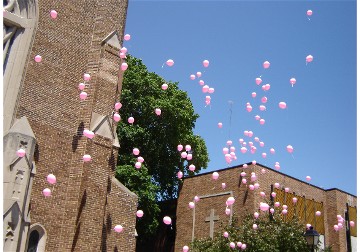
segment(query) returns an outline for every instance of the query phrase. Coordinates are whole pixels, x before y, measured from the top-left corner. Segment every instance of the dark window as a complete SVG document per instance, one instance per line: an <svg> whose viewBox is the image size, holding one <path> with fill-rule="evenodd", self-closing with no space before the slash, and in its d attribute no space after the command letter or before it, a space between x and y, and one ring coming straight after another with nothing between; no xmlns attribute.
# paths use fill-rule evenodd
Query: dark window
<svg viewBox="0 0 360 252"><path fill-rule="evenodd" d="M38 245L39 241L39 232L37 230L33 230L30 234L28 245L28 247L27 252L36 252L37 250Z"/></svg>

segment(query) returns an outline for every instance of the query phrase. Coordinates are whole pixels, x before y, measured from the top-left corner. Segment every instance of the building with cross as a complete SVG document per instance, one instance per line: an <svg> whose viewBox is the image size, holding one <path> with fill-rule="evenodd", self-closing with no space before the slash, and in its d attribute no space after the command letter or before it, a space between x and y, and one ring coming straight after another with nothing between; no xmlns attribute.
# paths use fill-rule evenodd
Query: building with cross
<svg viewBox="0 0 360 252"><path fill-rule="evenodd" d="M65 1L51 0L3 0L3 23L4 27L3 48L3 116L3 251L134 251L135 249L137 196L122 185L114 176L117 159L117 151L120 146L116 134L116 124L113 120L114 106L121 93L122 73L119 69L122 60L119 55L125 28L125 23L128 4L128 0L106 0L102 1L88 0ZM85 84L86 100L80 100L79 83L84 82L84 73L90 74L90 79ZM83 135L84 128L95 132L94 138L89 139ZM48 183L46 178L50 174L55 175L57 182L53 185ZM115 225L121 225L125 228L121 234L115 233L113 229ZM51 197L45 197L42 193L45 188L51 189ZM93 161L85 163L83 159L84 154L90 155ZM26 151L23 157L16 155L19 149Z"/></svg>
<svg viewBox="0 0 360 252"><path fill-rule="evenodd" d="M222 232L221 226L227 224L233 217L237 217L241 220L245 215L259 211L259 203L265 199L259 194L264 191L266 199L270 202L278 202L282 205L288 205L288 213L286 218L292 218L295 214L304 225L304 231L307 224L311 224L319 233L323 248L331 245L334 251L341 252L356 251L356 241L357 233L356 226L350 227L350 221L356 222L356 213L357 197L336 188L326 190L297 179L260 164L249 163L245 165L236 166L216 171L220 174L218 179L214 180L211 172L185 178L179 195L176 216L176 234L175 251L180 251L184 245L188 245L195 239L210 237L213 238L215 232ZM341 215L345 220L343 228L335 232L334 225L338 224L337 215ZM235 198L235 203L226 209L226 200L231 196ZM189 202L195 202L195 208L189 208ZM255 181L251 179L251 173L255 173L256 177ZM259 183L259 188L253 189L254 184ZM194 199L196 195L199 199L196 203ZM296 203L292 201L294 197L298 199ZM270 195L274 192L275 197ZM319 211L320 215L315 213Z"/></svg>

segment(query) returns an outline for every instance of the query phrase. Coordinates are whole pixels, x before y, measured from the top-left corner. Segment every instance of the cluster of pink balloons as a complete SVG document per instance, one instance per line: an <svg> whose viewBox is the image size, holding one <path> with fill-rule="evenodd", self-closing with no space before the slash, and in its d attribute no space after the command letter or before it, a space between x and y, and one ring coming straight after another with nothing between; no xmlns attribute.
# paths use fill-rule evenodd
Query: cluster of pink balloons
<svg viewBox="0 0 360 252"><path fill-rule="evenodd" d="M82 101L86 99L88 95L84 90L87 85L88 85L87 82L90 81L91 77L90 74L86 73L85 73L83 77L85 83L80 83L78 87L80 91L81 91L79 96Z"/></svg>

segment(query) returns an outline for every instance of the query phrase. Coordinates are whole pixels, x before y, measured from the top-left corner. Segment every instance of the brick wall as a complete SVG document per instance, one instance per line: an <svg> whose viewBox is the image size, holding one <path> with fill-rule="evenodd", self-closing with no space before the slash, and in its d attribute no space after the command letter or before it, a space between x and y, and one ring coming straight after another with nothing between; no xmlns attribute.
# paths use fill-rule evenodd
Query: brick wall
<svg viewBox="0 0 360 252"><path fill-rule="evenodd" d="M33 130L38 144L35 156L37 171L31 195L31 224L40 223L45 227L47 234L46 251L98 251L103 250L134 251L135 247L134 237L129 239L130 233L134 231L137 197L124 192L124 188L112 182L117 155L117 149L112 146L113 140L97 135L92 141L81 135L84 128L89 128L93 112L106 116L111 115L116 97L119 93L118 86L118 78L123 79L118 73L120 62L117 50L102 42L111 32L116 31L121 39L123 35L128 4L127 0L110 0L100 1L90 0L68 1L48 1L38 0L39 19L34 41L17 110L17 117L26 116ZM90 85L84 90L88 93L88 99L80 102L78 84L83 81L83 73L91 73ZM51 187L44 178L51 172L57 177L57 184ZM126 227L124 233L114 234L113 227L118 223ZM44 198L41 193L46 186L52 189L52 197ZM82 158L83 154L90 154L94 161L83 164ZM58 13L57 19L51 19L49 13L54 8ZM42 63L36 63L33 59L38 54L42 56ZM120 238L123 234L129 242L126 248ZM117 127L113 123L112 128Z"/></svg>
<svg viewBox="0 0 360 252"><path fill-rule="evenodd" d="M301 196L319 203L323 203L323 214L325 229L325 242L327 246L333 243L334 251L346 252L346 243L345 228L336 233L332 226L337 223L336 215L341 214L344 218L344 212L350 196L352 204L349 206L356 206L356 197L353 196L339 190L327 190L311 185L305 181L301 181L262 165L261 164L253 165L249 163L247 169L240 166L219 170L220 177L216 181L212 179L212 172L186 178L179 195L177 211L177 223L176 246L175 251L181 251L182 247L190 244L192 236L192 227L193 219L192 211L188 206L188 202L193 201L194 195L208 195L231 191L236 200L233 206L233 213L241 218L245 213L253 213L259 209L259 203L264 200L260 195L261 190L266 193L265 199L269 201L271 192L271 186L278 182L281 188L289 187L289 192L295 196ZM220 221L216 222L215 230L219 231L219 222L225 222L230 218L225 215L225 201L230 195L202 199L196 204L195 233L195 238L209 237L209 223L205 222L205 218L210 215L210 209L214 208L217 216L219 214ZM257 176L256 182L261 186L253 191L247 189L250 184L256 183L251 181L251 172L255 172ZM239 183L240 174L242 171L246 172L247 185ZM226 188L222 190L221 183L226 182ZM265 173L260 172L264 169Z"/></svg>

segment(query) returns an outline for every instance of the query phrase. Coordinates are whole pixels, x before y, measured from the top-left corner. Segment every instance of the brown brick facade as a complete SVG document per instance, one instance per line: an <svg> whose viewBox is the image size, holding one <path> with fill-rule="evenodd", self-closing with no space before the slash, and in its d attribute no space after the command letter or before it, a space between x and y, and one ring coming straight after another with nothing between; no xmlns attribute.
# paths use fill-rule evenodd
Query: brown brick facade
<svg viewBox="0 0 360 252"><path fill-rule="evenodd" d="M118 49L102 41L112 32L116 32L121 40L123 35L128 4L127 0L110 0L100 1L90 0L68 1L48 1L38 0L38 22L28 64L25 70L25 77L17 109L17 118L24 116L28 119L37 141L37 148L35 152L36 173L31 195L31 224L40 223L46 230L46 251L135 251L135 229L137 197L114 179L114 171L117 158L117 148L114 139L97 135L91 140L82 135L84 128L89 129L94 112L102 116L108 116L111 130L116 126L112 119L113 106L120 91L118 79L123 77L118 75L121 60L118 55ZM83 81L83 73L88 73L92 76L85 90L88 94L86 101L80 101L79 96L78 84ZM46 182L46 176L52 172L57 178L57 182L53 187ZM52 196L46 199L42 194L42 190L47 187L52 188ZM119 224L124 227L124 231L119 234L113 231L114 226ZM83 154L91 154L92 162L84 163L82 159ZM49 13L53 9L59 13L57 19L51 19ZM42 62L37 63L33 60L36 55L42 55Z"/></svg>
<svg viewBox="0 0 360 252"><path fill-rule="evenodd" d="M326 246L333 245L333 251L346 252L346 240L345 227L337 232L334 231L333 227L337 222L337 215L344 215L346 208L346 203L355 208L357 200L356 196L351 195L336 189L325 190L281 173L260 164L253 166L250 162L247 169L240 166L219 170L219 180L212 180L212 172L191 177L185 178L179 196L177 210L177 225L176 244L175 251L180 251L184 245L189 245L192 239L193 215L193 210L189 208L188 203L193 200L195 195L202 196L200 200L195 207L195 219L194 238L209 237L209 222L205 222L205 218L209 216L211 208L215 210L215 215L219 215L219 221L215 221L215 232L219 230L219 225L221 222L226 224L230 217L225 214L225 203L230 194L223 195L229 191L236 200L232 207L233 213L241 219L244 214L251 213L259 210L259 204L263 199L259 192L263 191L266 195L265 200L270 200L271 186L278 182L280 185L280 189L289 188L289 192L288 196L293 195L304 201L307 199L307 205L317 208L323 209L321 218L316 217L317 224L324 234ZM246 171L247 185L241 183L240 172ZM309 215L310 211L308 210L306 222L314 225L315 217ZM261 186L253 191L248 189L248 186L257 182ZM256 182L251 182L251 172L255 172L257 176ZM281 195L278 193L273 200L282 202L284 199L277 198ZM226 183L226 189L222 188L221 183ZM260 170L265 169L264 175Z"/></svg>

